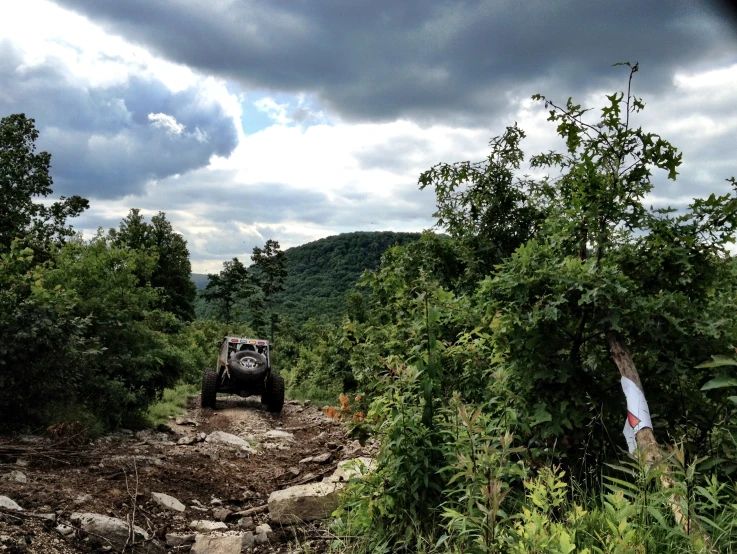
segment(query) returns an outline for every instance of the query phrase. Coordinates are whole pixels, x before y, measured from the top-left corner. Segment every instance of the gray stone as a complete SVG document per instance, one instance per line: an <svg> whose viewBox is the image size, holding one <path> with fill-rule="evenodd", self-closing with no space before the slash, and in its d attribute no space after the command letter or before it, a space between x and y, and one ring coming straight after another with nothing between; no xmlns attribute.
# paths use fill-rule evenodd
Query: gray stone
<svg viewBox="0 0 737 554"><path fill-rule="evenodd" d="M255 530L256 535L257 534L270 534L273 532L271 526L265 523L257 526Z"/></svg>
<svg viewBox="0 0 737 554"><path fill-rule="evenodd" d="M272 430L265 433L264 437L271 439L294 441L294 435L288 432L280 430Z"/></svg>
<svg viewBox="0 0 737 554"><path fill-rule="evenodd" d="M255 542L255 538L253 532L249 531L242 536L243 543L241 548L246 551L253 549Z"/></svg>
<svg viewBox="0 0 737 554"><path fill-rule="evenodd" d="M294 486L283 490L275 491L268 498L269 513L272 521L279 523L297 523L301 521L309 521L327 518L338 506L338 496L337 492L342 484L321 482L311 484Z"/></svg>
<svg viewBox="0 0 737 554"><path fill-rule="evenodd" d="M222 531L227 530L227 524L220 522L216 522L205 520L195 520L190 523L190 528L195 531L199 533L208 533L214 531Z"/></svg>
<svg viewBox="0 0 737 554"><path fill-rule="evenodd" d="M197 442L199 442L198 441L197 437L191 435L187 435L178 439L177 442L178 445L191 445Z"/></svg>
<svg viewBox="0 0 737 554"><path fill-rule="evenodd" d="M130 529L128 523L120 519L93 513L72 513L71 522L79 523L82 529L88 533L101 538L117 549L122 549L128 541ZM158 552L162 550L159 544L153 541L148 541L149 535L140 526L133 526L133 537L135 546L133 551L137 554L146 554Z"/></svg>
<svg viewBox="0 0 737 554"><path fill-rule="evenodd" d="M71 526L61 524L56 526L55 530L60 534L65 537L69 537L73 535L75 530L75 528Z"/></svg>
<svg viewBox="0 0 737 554"><path fill-rule="evenodd" d="M325 453L315 456L312 458L312 462L317 463L324 463L328 462L331 458L332 454L329 452L325 452Z"/></svg>
<svg viewBox="0 0 737 554"><path fill-rule="evenodd" d="M27 476L22 472L17 470L13 470L7 474L3 475L2 479L16 482L21 483L27 483L28 481Z"/></svg>
<svg viewBox="0 0 737 554"><path fill-rule="evenodd" d="M213 517L219 521L224 522L232 515L232 511L225 508L215 508L213 511Z"/></svg>
<svg viewBox="0 0 737 554"><path fill-rule="evenodd" d="M160 506L167 509L179 512L184 512L186 508L184 504L177 499L171 496L164 493L159 493L153 492L152 495L153 500Z"/></svg>
<svg viewBox="0 0 737 554"><path fill-rule="evenodd" d="M249 530L254 528L254 522L252 517L243 517L238 521L238 525L240 528Z"/></svg>
<svg viewBox="0 0 737 554"><path fill-rule="evenodd" d="M231 446L235 446L239 447L250 446L248 441L242 437L221 431L216 431L207 435L205 442L210 442L224 444Z"/></svg>
<svg viewBox="0 0 737 554"><path fill-rule="evenodd" d="M166 536L166 545L172 547L177 547L193 543L195 540L196 536L195 534L175 533L167 533Z"/></svg>
<svg viewBox="0 0 737 554"><path fill-rule="evenodd" d="M0 508L4 508L10 510L21 511L24 509L14 501L6 496L0 496Z"/></svg>
<svg viewBox="0 0 737 554"><path fill-rule="evenodd" d="M363 457L352 459L339 462L336 470L329 476L323 479L323 482L330 483L343 483L349 481L354 478L367 474L375 468L375 461L371 458Z"/></svg>
<svg viewBox="0 0 737 554"><path fill-rule="evenodd" d="M240 554L243 546L243 540L242 536L238 535L210 536L204 535L197 535L191 550L191 554Z"/></svg>
<svg viewBox="0 0 737 554"><path fill-rule="evenodd" d="M256 544L263 545L263 544L267 544L269 543L269 539L267 534L263 533L261 534L256 534L254 538Z"/></svg>
<svg viewBox="0 0 737 554"><path fill-rule="evenodd" d="M74 506L78 506L87 503L93 500L93 497L89 494L81 494L83 495L78 495L73 501Z"/></svg>

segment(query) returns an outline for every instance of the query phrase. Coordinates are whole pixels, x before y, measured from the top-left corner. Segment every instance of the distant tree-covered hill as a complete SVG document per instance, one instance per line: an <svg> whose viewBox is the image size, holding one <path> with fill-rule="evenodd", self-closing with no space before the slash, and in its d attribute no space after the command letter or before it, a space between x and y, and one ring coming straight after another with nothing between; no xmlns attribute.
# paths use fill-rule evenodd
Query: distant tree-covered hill
<svg viewBox="0 0 737 554"><path fill-rule="evenodd" d="M285 290L278 295L279 313L301 322L313 317L321 317L336 321L343 313L346 293L355 285L364 270L378 267L382 254L391 246L416 241L421 237L419 233L385 232L353 232L332 236L285 250L288 275L285 282ZM207 285L207 275L192 274L192 278L200 290Z"/></svg>

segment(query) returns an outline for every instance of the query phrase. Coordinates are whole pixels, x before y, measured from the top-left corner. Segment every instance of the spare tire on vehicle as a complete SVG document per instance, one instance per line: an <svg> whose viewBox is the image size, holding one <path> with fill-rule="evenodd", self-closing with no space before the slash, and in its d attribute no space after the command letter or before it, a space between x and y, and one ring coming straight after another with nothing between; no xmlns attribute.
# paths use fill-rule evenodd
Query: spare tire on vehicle
<svg viewBox="0 0 737 554"><path fill-rule="evenodd" d="M228 367L235 378L247 381L251 381L256 380L262 377L266 371L268 366L266 357L254 351L245 350L233 354L228 362Z"/></svg>

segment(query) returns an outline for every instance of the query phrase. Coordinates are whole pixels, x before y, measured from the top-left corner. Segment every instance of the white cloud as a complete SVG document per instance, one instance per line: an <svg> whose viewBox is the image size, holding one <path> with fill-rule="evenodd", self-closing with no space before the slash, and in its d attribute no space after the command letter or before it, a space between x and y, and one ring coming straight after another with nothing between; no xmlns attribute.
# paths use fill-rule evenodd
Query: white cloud
<svg viewBox="0 0 737 554"><path fill-rule="evenodd" d="M177 120L172 116L162 113L153 114L149 112L148 117L149 121L151 121L153 126L155 127L164 129L170 133L179 135L183 133L185 126L177 122ZM201 133L198 128L197 131Z"/></svg>

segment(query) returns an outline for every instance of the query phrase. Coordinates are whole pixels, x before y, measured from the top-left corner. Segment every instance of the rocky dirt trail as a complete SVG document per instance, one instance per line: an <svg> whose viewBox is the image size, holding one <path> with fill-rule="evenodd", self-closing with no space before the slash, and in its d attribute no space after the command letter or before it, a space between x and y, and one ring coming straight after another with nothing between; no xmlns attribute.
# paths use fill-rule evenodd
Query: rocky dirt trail
<svg viewBox="0 0 737 554"><path fill-rule="evenodd" d="M344 428L310 404L287 400L282 414L269 414L255 398L219 397L216 411L198 409L199 397L190 397L191 410L155 430L123 431L74 447L67 442L32 436L0 441L0 553L163 552L203 554L237 554L241 552L323 552L332 539L324 523L337 502L337 491L351 475L352 466L370 465L371 452L346 436ZM362 462L346 462L361 457Z"/></svg>

